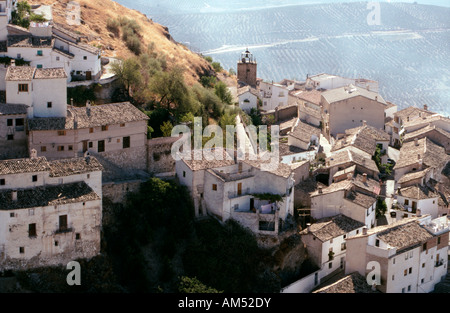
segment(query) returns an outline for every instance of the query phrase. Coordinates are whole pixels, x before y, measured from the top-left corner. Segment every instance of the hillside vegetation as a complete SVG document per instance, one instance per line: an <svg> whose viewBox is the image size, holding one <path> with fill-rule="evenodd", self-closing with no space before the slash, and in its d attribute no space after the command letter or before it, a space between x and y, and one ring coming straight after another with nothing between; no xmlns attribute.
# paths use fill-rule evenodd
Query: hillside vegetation
<svg viewBox="0 0 450 313"><path fill-rule="evenodd" d="M81 25L68 25L66 20L67 14L67 4L71 1L67 0L31 0L27 1L32 5L51 5L53 9L53 20L57 23L80 34L87 36L88 43L102 48L104 56L113 57L128 58L136 54L127 45L127 41L123 39L123 33L114 33L108 26L108 21L125 18L131 21L140 29L139 34L135 37L140 41L140 46L144 49L150 45L154 47L155 52L164 56L169 67L179 66L185 70L185 75L186 83L192 84L198 81L200 77L213 71L211 65L199 55L191 51L185 46L174 41L167 28L159 24L155 23L145 15L138 11L129 9L111 0L77 0L81 7Z"/></svg>

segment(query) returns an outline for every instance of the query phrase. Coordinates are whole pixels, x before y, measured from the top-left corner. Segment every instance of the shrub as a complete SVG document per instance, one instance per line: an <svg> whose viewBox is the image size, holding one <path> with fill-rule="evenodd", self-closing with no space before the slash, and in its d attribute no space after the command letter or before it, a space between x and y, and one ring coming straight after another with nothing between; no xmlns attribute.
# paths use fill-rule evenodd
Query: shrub
<svg viewBox="0 0 450 313"><path fill-rule="evenodd" d="M111 18L107 20L107 26L106 24L107 29L117 36L119 36L120 30L120 22L116 19L111 19Z"/></svg>
<svg viewBox="0 0 450 313"><path fill-rule="evenodd" d="M131 35L133 36L129 36L126 40L126 45L131 51L137 55L139 55L141 52L141 44L140 39L135 35Z"/></svg>
<svg viewBox="0 0 450 313"><path fill-rule="evenodd" d="M223 69L219 62L212 62L211 64L213 68L215 71L216 72L221 72Z"/></svg>

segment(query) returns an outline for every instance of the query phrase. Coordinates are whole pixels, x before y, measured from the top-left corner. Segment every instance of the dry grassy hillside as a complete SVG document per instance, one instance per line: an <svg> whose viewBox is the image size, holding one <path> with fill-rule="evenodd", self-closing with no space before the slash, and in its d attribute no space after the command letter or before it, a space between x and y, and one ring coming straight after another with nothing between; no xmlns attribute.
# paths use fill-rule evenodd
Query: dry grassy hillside
<svg viewBox="0 0 450 313"><path fill-rule="evenodd" d="M82 34L87 36L89 43L97 46L101 45L103 49L103 55L113 57L122 57L126 58L133 55L119 36L116 36L107 29L106 25L109 18L116 18L120 16L135 20L142 27L141 36L141 42L143 47L147 47L150 43L154 43L155 51L165 55L169 66L179 65L186 69L186 83L191 84L199 80L199 75L212 71L210 64L201 57L191 51L183 45L175 42L168 33L167 28L159 24L155 23L139 11L129 9L111 0L77 0L81 7L81 25L73 26L67 25L66 18L67 12L66 7L70 0L27 0L32 5L42 4L45 5L52 5L53 11L53 18L55 22Z"/></svg>

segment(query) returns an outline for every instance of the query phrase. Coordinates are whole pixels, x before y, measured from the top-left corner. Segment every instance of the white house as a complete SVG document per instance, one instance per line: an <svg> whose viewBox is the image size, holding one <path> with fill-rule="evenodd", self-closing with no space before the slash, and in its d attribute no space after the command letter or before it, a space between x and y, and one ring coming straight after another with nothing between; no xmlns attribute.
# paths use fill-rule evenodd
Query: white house
<svg viewBox="0 0 450 313"><path fill-rule="evenodd" d="M102 196L101 189L102 165L94 158L90 157L48 162L45 157L37 157L35 152L31 158L0 161L0 270L19 269L66 264L71 261L80 258L90 258L97 255L100 251L100 235L102 220Z"/></svg>
<svg viewBox="0 0 450 313"><path fill-rule="evenodd" d="M300 232L302 242L306 245L308 255L312 260L320 269L320 278L325 279L330 275L334 274L338 271L342 271L345 269L346 257L346 242L349 237L362 233L362 230L365 225L344 215L339 214L335 216L321 219L310 225L305 229Z"/></svg>
<svg viewBox="0 0 450 313"><path fill-rule="evenodd" d="M276 83L272 83L261 81L259 85L260 99L262 100L262 104L261 109L267 111L275 110L275 108L280 107L287 106L289 103L289 89L285 86Z"/></svg>
<svg viewBox="0 0 450 313"><path fill-rule="evenodd" d="M370 228L375 225L375 212L377 197L380 192L380 187L379 182L367 177L367 175L356 173L349 173L345 179L333 183L329 186L324 188L320 187L315 191L310 194L311 200L311 218L318 219L334 216L342 214L365 225Z"/></svg>
<svg viewBox="0 0 450 313"><path fill-rule="evenodd" d="M438 204L440 195L433 189L427 186L419 185L415 185L406 187L399 188L396 193L396 206L399 210L399 214L397 214L397 218L412 217L410 216L425 214L429 215L433 218L437 218L439 215Z"/></svg>
<svg viewBox="0 0 450 313"><path fill-rule="evenodd" d="M28 118L41 117L65 117L67 108L67 95L66 82L67 74L63 68L37 68L29 66L10 66L7 70L5 79L6 83L6 102L9 104L22 104L28 106ZM58 92L49 92L51 90Z"/></svg>
<svg viewBox="0 0 450 313"><path fill-rule="evenodd" d="M176 162L176 172L180 183L187 186L191 193L194 202L196 216L209 215L213 216L221 221L225 221L231 218L236 220L244 226L258 234L276 235L282 230L284 221L293 215L293 187L294 183L292 170L288 165L279 163L277 169L270 171L262 171L258 161L244 160L238 161L221 149L217 149L224 155L222 160L192 160L182 159Z"/></svg>
<svg viewBox="0 0 450 313"><path fill-rule="evenodd" d="M303 122L298 118L288 134L288 146L294 146L300 148L304 150L308 150L312 147L317 147L318 149L321 129Z"/></svg>
<svg viewBox="0 0 450 313"><path fill-rule="evenodd" d="M249 86L246 86L239 89L238 90L238 100L239 106L243 111L247 112L247 113L251 111L251 109L258 109L258 94L257 90Z"/></svg>
<svg viewBox="0 0 450 313"><path fill-rule="evenodd" d="M385 293L428 293L433 291L434 287L447 273L447 263L449 233L450 229L447 217L443 217L433 220L429 215L418 218L410 218L395 222L389 225L376 227L370 230L364 229L362 234L347 238L346 267L345 274L357 272L367 278L376 264L379 271L380 280L373 280L378 290Z"/></svg>

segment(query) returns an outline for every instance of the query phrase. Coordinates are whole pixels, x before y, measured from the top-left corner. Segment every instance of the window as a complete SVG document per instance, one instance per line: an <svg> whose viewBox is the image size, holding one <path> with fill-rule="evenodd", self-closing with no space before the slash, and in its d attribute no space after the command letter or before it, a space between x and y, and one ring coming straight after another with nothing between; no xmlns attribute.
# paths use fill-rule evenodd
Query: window
<svg viewBox="0 0 450 313"><path fill-rule="evenodd" d="M47 108L52 108L52 102L47 102Z"/></svg>
<svg viewBox="0 0 450 313"><path fill-rule="evenodd" d="M212 184L212 190L217 191L217 184Z"/></svg>
<svg viewBox="0 0 450 313"><path fill-rule="evenodd" d="M13 126L13 119L7 119L7 126Z"/></svg>
<svg viewBox="0 0 450 313"><path fill-rule="evenodd" d="M424 283L424 279L422 277L421 282L422 285Z"/></svg>
<svg viewBox="0 0 450 313"><path fill-rule="evenodd" d="M28 234L29 232L29 237L34 237L38 236L36 234L36 224L34 223L30 224L29 223L29 227Z"/></svg>
<svg viewBox="0 0 450 313"><path fill-rule="evenodd" d="M108 129L108 125L105 125L101 127L102 132L103 131L107 131Z"/></svg>
<svg viewBox="0 0 450 313"><path fill-rule="evenodd" d="M123 137L123 148L126 149L124 148L129 148L130 146L130 136L126 136L128 137Z"/></svg>
<svg viewBox="0 0 450 313"><path fill-rule="evenodd" d="M90 127L92 128L89 128L89 133L93 133L94 132L94 128Z"/></svg>
<svg viewBox="0 0 450 313"><path fill-rule="evenodd" d="M425 243L424 242L422 251L427 250L427 243Z"/></svg>
<svg viewBox="0 0 450 313"><path fill-rule="evenodd" d="M5 179L0 179L0 185L5 185Z"/></svg>
<svg viewBox="0 0 450 313"><path fill-rule="evenodd" d="M104 152L105 150L105 142L104 140L100 140L99 142L98 140L98 152Z"/></svg>
<svg viewBox="0 0 450 313"><path fill-rule="evenodd" d="M330 262L329 265L329 269L333 268L332 267L332 262Z"/></svg>
<svg viewBox="0 0 450 313"><path fill-rule="evenodd" d="M125 127L125 123L121 123L120 126L121 127Z"/></svg>
<svg viewBox="0 0 450 313"><path fill-rule="evenodd" d="M76 233L75 238L76 240L80 240L81 238L80 233Z"/></svg>
<svg viewBox="0 0 450 313"><path fill-rule="evenodd" d="M395 264L395 258L393 258L393 264Z"/></svg>
<svg viewBox="0 0 450 313"><path fill-rule="evenodd" d="M91 142L88 143L89 148L92 148L93 147L93 143Z"/></svg>
<svg viewBox="0 0 450 313"><path fill-rule="evenodd" d="M32 178L32 182L37 182L38 178L38 176L37 175L33 175Z"/></svg>
<svg viewBox="0 0 450 313"><path fill-rule="evenodd" d="M392 275L392 280L395 280L395 275Z"/></svg>
<svg viewBox="0 0 450 313"><path fill-rule="evenodd" d="M186 173L187 172L183 171L183 177L186 177Z"/></svg>
<svg viewBox="0 0 450 313"><path fill-rule="evenodd" d="M341 251L347 250L346 249L346 243L344 242L345 243L341 243Z"/></svg>
<svg viewBox="0 0 450 313"><path fill-rule="evenodd" d="M59 231L66 231L68 227L67 226L67 215L62 215L60 216L59 217Z"/></svg>
<svg viewBox="0 0 450 313"><path fill-rule="evenodd" d="M24 118L19 118L15 120L16 126L16 131L23 131L24 129Z"/></svg>
<svg viewBox="0 0 450 313"><path fill-rule="evenodd" d="M21 54L19 52L17 55L17 59L21 59Z"/></svg>
<svg viewBox="0 0 450 313"><path fill-rule="evenodd" d="M437 240L437 244L440 244L441 242L441 237L438 237Z"/></svg>
<svg viewBox="0 0 450 313"><path fill-rule="evenodd" d="M11 218L15 217L15 213L10 213L10 218Z"/></svg>
<svg viewBox="0 0 450 313"><path fill-rule="evenodd" d="M35 66L39 69L42 69L43 68L42 64L37 64L37 66Z"/></svg>
<svg viewBox="0 0 450 313"><path fill-rule="evenodd" d="M57 151L64 151L64 146L58 146L57 149Z"/></svg>
<svg viewBox="0 0 450 313"><path fill-rule="evenodd" d="M37 50L37 54L38 56L42 56L43 55L43 51L41 50Z"/></svg>
<svg viewBox="0 0 450 313"><path fill-rule="evenodd" d="M58 56L56 56L56 61L60 61L60 57Z"/></svg>
<svg viewBox="0 0 450 313"><path fill-rule="evenodd" d="M18 84L18 91L21 92L28 92L28 84Z"/></svg>
<svg viewBox="0 0 450 313"><path fill-rule="evenodd" d="M83 56L83 60L87 60L87 56Z"/></svg>
<svg viewBox="0 0 450 313"><path fill-rule="evenodd" d="M379 239L376 239L375 244L376 247L379 247L380 242Z"/></svg>
<svg viewBox="0 0 450 313"><path fill-rule="evenodd" d="M409 205L409 200L407 199L404 200L404 205Z"/></svg>
<svg viewBox="0 0 450 313"><path fill-rule="evenodd" d="M409 274L413 273L412 272L412 267L410 267L409 270Z"/></svg>
<svg viewBox="0 0 450 313"><path fill-rule="evenodd" d="M411 291L411 285L408 286L408 291Z"/></svg>
<svg viewBox="0 0 450 313"><path fill-rule="evenodd" d="M28 210L29 212L29 216L34 216L34 209L30 209Z"/></svg>
<svg viewBox="0 0 450 313"><path fill-rule="evenodd" d="M65 136L66 135L66 131L64 130L59 130L61 131L57 131L58 136Z"/></svg>
<svg viewBox="0 0 450 313"><path fill-rule="evenodd" d="M19 252L20 254L24 254L24 247L19 247Z"/></svg>
<svg viewBox="0 0 450 313"><path fill-rule="evenodd" d="M404 276L408 276L407 275L408 270L406 268L404 271Z"/></svg>
<svg viewBox="0 0 450 313"><path fill-rule="evenodd" d="M14 140L14 135L10 134L11 135L7 135L7 140Z"/></svg>
<svg viewBox="0 0 450 313"><path fill-rule="evenodd" d="M69 145L68 148L69 151L73 151L73 145Z"/></svg>
<svg viewBox="0 0 450 313"><path fill-rule="evenodd" d="M422 268L425 268L425 263L422 263Z"/></svg>
<svg viewBox="0 0 450 313"><path fill-rule="evenodd" d="M41 146L40 151L42 152L46 152L46 146Z"/></svg>
<svg viewBox="0 0 450 313"><path fill-rule="evenodd" d="M89 179L90 178L90 174L87 174L87 179Z"/></svg>

